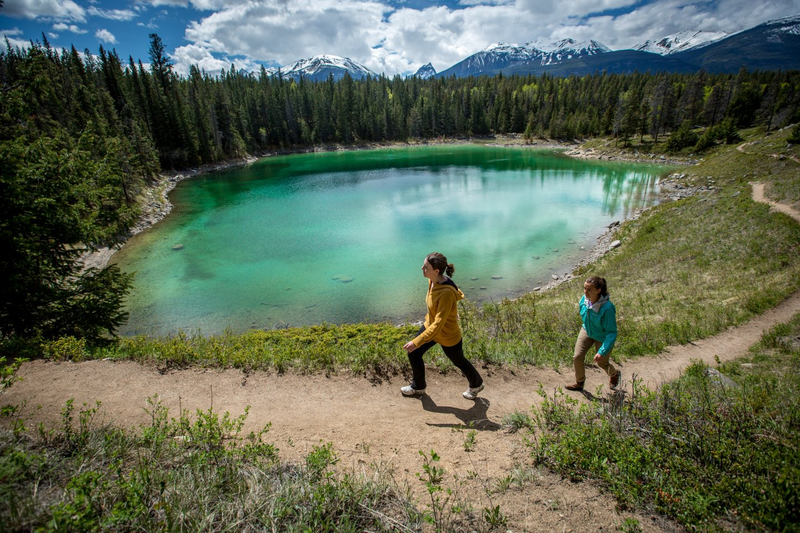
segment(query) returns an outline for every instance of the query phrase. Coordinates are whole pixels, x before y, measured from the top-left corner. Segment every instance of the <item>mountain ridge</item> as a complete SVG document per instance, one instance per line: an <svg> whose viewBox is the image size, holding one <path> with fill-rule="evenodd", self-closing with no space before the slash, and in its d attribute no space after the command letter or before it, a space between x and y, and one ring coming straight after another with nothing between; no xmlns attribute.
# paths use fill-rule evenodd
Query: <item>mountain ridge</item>
<svg viewBox="0 0 800 533"><path fill-rule="evenodd" d="M597 40L578 41L568 38L547 43L535 40L521 45L503 42L493 43L439 73L429 62L410 75L421 79L505 74L510 75L540 74L547 73L558 76L584 75L596 72L620 73L645 72L690 72L702 69L712 72L735 72L744 67L753 70L799 69L800 63L796 50L800 50L800 14L768 21L748 29L731 34L686 29L659 39L648 40L629 49L612 50ZM380 75L349 58L325 54L297 61L270 74L298 80L324 81L331 77L336 81L348 74L355 80Z"/></svg>
<svg viewBox="0 0 800 533"><path fill-rule="evenodd" d="M799 69L800 65L796 50L800 50L800 14L768 21L743 31L721 37L713 33L687 29L654 42L648 41L631 49L611 50L595 40L589 41L595 47L583 49L570 38L556 43L569 43L572 47L561 48L565 53L550 53L546 61L540 61L533 50L542 51L533 44L521 46L505 43L490 45L483 50L436 74L436 77L509 74L540 74L547 73L558 76L583 75L599 72L618 73L649 72L690 72L702 69L712 72L735 72L744 67L753 70ZM648 42L659 51L641 49Z"/></svg>

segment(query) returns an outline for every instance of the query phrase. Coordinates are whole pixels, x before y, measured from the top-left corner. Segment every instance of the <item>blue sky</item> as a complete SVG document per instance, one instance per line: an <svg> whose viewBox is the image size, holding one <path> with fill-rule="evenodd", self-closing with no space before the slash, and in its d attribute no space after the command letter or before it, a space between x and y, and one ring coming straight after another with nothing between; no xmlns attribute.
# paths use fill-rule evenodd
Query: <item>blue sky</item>
<svg viewBox="0 0 800 533"><path fill-rule="evenodd" d="M733 33L769 20L800 13L800 0L715 0L696 2L679 0L310 0L6 0L0 12L0 32L14 46L25 46L45 34L53 47L74 47L97 54L100 46L116 50L125 61L129 56L148 64L149 33L160 35L178 73L185 74L192 63L213 74L232 65L254 71L261 66L286 66L298 60L326 53L350 58L378 73L408 75L430 61L439 72L491 44L502 42L521 44L533 41L548 42L570 37L578 41L594 39L615 50L632 47L649 39L657 39L686 29Z"/></svg>

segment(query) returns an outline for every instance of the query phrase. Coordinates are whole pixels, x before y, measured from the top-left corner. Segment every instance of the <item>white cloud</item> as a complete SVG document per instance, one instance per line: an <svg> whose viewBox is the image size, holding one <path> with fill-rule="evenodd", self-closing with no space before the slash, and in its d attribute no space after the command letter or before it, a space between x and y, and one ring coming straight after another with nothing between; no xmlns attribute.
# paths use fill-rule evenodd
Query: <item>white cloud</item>
<svg viewBox="0 0 800 533"><path fill-rule="evenodd" d="M89 15L96 16L112 20L123 21L127 21L131 20L137 16L136 12L129 10L117 10L119 9L106 10L93 7L90 7L87 11Z"/></svg>
<svg viewBox="0 0 800 533"><path fill-rule="evenodd" d="M22 35L23 33L19 28L11 28L9 29L0 29L0 42L1 40L0 49L5 50L5 42L7 39L12 48L26 49L30 47L30 41L16 38L16 36Z"/></svg>
<svg viewBox="0 0 800 533"><path fill-rule="evenodd" d="M109 44L116 44L117 42L116 38L112 33L105 29L101 29L96 31L95 35L99 41Z"/></svg>
<svg viewBox="0 0 800 533"><path fill-rule="evenodd" d="M698 4L684 0L661 0L640 7L629 13L615 17L599 17L587 19L575 26L564 25L554 33L559 37L576 35L580 39L595 38L613 49L622 49L631 47L650 39L656 39L684 30L721 31L732 33L752 27L768 20L779 18L791 14L800 13L800 0L775 0L765 3L748 0L719 0L715 2Z"/></svg>
<svg viewBox="0 0 800 533"><path fill-rule="evenodd" d="M218 10L237 5L243 5L250 2L247 0L192 0L191 3L195 9L204 10ZM262 4L266 2L258 2Z"/></svg>
<svg viewBox="0 0 800 533"><path fill-rule="evenodd" d="M190 45L175 49L176 70L187 72L191 62L196 62L209 72L230 68L228 57L247 57L253 66L258 61L287 65L297 60L323 54L332 54L350 58L377 72L389 75L412 73L428 61L440 72L491 44L501 41L522 44L532 41L548 42L569 37L580 41L594 39L614 49L629 48L647 39L659 38L686 29L735 32L768 20L800 12L800 0L772 0L766 3L747 0L711 0L699 3L691 0L535 0L461 0L457 8L437 5L422 9L406 7L393 8L384 0L139 0L139 6L178 6L200 10L202 17L190 23L184 35Z"/></svg>
<svg viewBox="0 0 800 533"><path fill-rule="evenodd" d="M231 59L226 56L216 57L205 47L194 45L186 45L176 49L174 53L169 56L174 63L174 68L177 73L183 76L188 76L190 66L195 65L200 69L211 75L217 75L223 70L230 71L232 63L237 71L243 69L247 71L255 72L260 70L261 65L248 58L237 58Z"/></svg>
<svg viewBox="0 0 800 533"><path fill-rule="evenodd" d="M150 5L155 7L162 6L169 6L186 7L188 4L188 0L137 0L137 4Z"/></svg>
<svg viewBox="0 0 800 533"><path fill-rule="evenodd" d="M70 0L15 0L4 2L2 14L6 16L25 18L33 20L41 18L57 19L59 20L85 22L85 13L84 9L74 2Z"/></svg>
<svg viewBox="0 0 800 533"><path fill-rule="evenodd" d="M52 26L52 28L57 31L68 31L77 34L84 34L88 32L88 30L85 30L77 26L63 23L57 23Z"/></svg>
<svg viewBox="0 0 800 533"><path fill-rule="evenodd" d="M354 58L363 61L370 56L372 47L378 45L382 39L383 17L389 8L376 2L366 2L354 0L301 0L288 2L251 2L230 6L199 21L191 22L185 33L187 39L211 51L235 55L243 55L257 60L272 61L285 65L302 58L326 53Z"/></svg>
<svg viewBox="0 0 800 533"><path fill-rule="evenodd" d="M483 5L502 5L513 4L515 0L460 0L458 4L466 6Z"/></svg>

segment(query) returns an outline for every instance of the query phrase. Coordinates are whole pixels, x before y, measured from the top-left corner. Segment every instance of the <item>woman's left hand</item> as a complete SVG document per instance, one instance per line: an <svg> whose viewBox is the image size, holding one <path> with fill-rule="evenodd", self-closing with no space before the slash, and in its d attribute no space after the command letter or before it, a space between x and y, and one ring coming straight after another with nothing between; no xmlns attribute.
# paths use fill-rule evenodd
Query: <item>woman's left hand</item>
<svg viewBox="0 0 800 533"><path fill-rule="evenodd" d="M417 347L412 341L410 341L404 345L403 348L409 353L413 352Z"/></svg>
<svg viewBox="0 0 800 533"><path fill-rule="evenodd" d="M603 356L598 353L596 354L595 354L593 359L595 362L599 362L602 359L607 359L607 357Z"/></svg>

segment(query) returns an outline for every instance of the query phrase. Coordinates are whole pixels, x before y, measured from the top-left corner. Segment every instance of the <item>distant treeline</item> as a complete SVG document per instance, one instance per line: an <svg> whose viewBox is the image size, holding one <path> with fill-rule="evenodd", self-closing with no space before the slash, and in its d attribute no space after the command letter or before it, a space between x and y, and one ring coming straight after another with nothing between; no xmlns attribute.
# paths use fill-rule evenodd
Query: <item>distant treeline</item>
<svg viewBox="0 0 800 533"><path fill-rule="evenodd" d="M697 146L735 135L734 129L759 124L769 129L800 121L800 71L740 72L736 74L597 74L583 77L507 76L434 79L371 77L358 81L349 77L315 83L270 76L264 70L254 75L231 70L212 77L193 66L187 78L176 75L159 36L152 34L148 66L100 48L99 55L52 48L45 38L25 49L7 47L0 55L0 243L4 255L0 262L0 339L15 335L49 337L70 334L98 339L125 318L119 306L130 280L112 270L102 282L93 281L95 274L76 271L74 260L84 249L115 244L137 220L139 192L162 169L182 169L277 149L319 144L398 141L514 133L560 140L612 134L624 143L636 135L657 138L675 130L675 149L699 141L692 128L714 126L714 135Z"/></svg>
<svg viewBox="0 0 800 533"><path fill-rule="evenodd" d="M245 74L231 70L212 77L192 65L188 77L177 76L166 55L162 41L156 34L151 35L149 68L131 58L125 64L115 52L100 48L99 55L52 49L46 40L25 50L9 49L0 55L0 79L3 89L3 139L61 131L73 139L89 131L99 136L118 138L135 174L151 174L159 168L180 169L224 160L279 147L333 143L404 141L408 139L516 133L558 139L613 135L624 139L645 133L657 138L676 129L686 120L693 126L712 126L730 116L739 128L761 123L769 129L796 121L800 104L800 71L740 72L736 74L596 74L584 77L510 76L432 79L376 77L357 81L346 75L343 79L315 83L269 76L263 68L260 74Z"/></svg>

